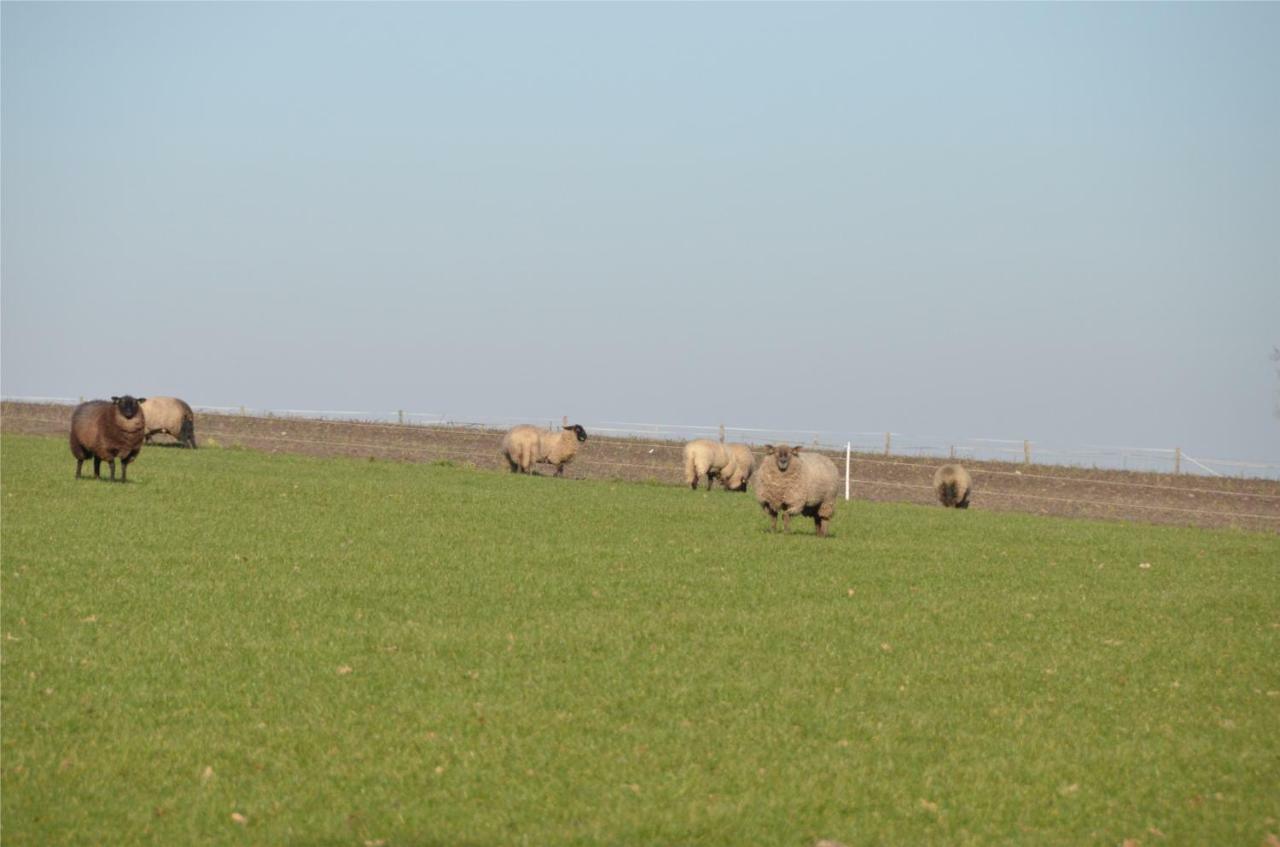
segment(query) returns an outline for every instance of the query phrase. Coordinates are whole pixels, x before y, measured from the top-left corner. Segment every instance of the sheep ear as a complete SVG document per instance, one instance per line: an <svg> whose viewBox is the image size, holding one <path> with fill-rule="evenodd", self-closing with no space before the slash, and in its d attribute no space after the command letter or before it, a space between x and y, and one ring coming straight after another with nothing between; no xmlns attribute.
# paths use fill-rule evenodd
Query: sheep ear
<svg viewBox="0 0 1280 847"><path fill-rule="evenodd" d="M775 453L775 449L774 445L770 444L764 445L765 455L772 455Z"/></svg>
<svg viewBox="0 0 1280 847"><path fill-rule="evenodd" d="M118 396L113 395L110 399L113 404L117 403L122 399Z"/></svg>
<svg viewBox="0 0 1280 847"><path fill-rule="evenodd" d="M146 401L147 398L143 397L139 397L135 400L140 404Z"/></svg>
<svg viewBox="0 0 1280 847"><path fill-rule="evenodd" d="M793 453L797 453L801 451L803 449L802 445L796 445L791 448L791 449Z"/></svg>

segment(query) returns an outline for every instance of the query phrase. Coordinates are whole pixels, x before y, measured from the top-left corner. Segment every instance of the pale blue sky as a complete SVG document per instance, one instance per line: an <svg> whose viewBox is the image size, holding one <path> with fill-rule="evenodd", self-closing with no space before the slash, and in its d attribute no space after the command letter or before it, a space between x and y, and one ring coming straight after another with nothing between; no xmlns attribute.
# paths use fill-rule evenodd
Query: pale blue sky
<svg viewBox="0 0 1280 847"><path fill-rule="evenodd" d="M658 421L1025 438L1068 444L1147 444L1241 459L1280 459L1272 344L1280 344L1280 4L953 4L36 4L2 3L2 202L0 372L5 395L179 394L195 404L448 412L453 415Z"/></svg>

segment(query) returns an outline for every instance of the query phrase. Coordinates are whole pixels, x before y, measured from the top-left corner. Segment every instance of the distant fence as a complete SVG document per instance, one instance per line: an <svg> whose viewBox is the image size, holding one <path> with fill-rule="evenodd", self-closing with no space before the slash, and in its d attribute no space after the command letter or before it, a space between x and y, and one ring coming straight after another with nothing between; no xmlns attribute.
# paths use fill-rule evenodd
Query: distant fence
<svg viewBox="0 0 1280 847"><path fill-rule="evenodd" d="M1179 447L1105 446L1065 446L1028 439L968 438L916 435L896 432L801 429L778 429L699 424L655 423L620 421L589 421L574 418L590 432L618 437L681 441L699 437L759 444L774 442L811 445L843 453L847 447L860 454L882 454L886 456L950 458L1182 474L1280 479L1280 462L1248 461L1212 458L1191 454ZM546 423L550 428L562 422L560 416L482 417L404 410L381 411L363 410L279 409L246 406L199 406L193 407L204 413L351 421L369 421L427 427L438 426L501 429L520 423ZM75 404L84 398L6 396L1 399L14 402Z"/></svg>

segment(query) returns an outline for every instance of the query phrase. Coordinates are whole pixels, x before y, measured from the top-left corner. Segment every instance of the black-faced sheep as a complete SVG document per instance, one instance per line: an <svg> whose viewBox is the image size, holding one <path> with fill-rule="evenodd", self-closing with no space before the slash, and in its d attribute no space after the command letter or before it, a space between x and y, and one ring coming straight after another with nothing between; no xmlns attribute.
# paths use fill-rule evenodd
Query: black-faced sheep
<svg viewBox="0 0 1280 847"><path fill-rule="evenodd" d="M817 536L827 536L829 520L833 515L839 487L839 474L831 460L820 454L799 455L802 447L765 445L766 456L754 478L755 495L762 508L771 518L771 530L776 531L778 513L784 515L784 530L788 530L791 516L801 514L814 518Z"/></svg>
<svg viewBox="0 0 1280 847"><path fill-rule="evenodd" d="M933 486L938 499L944 507L952 507L960 509L968 509L972 483L969 473L959 464L945 464L936 471L933 478Z"/></svg>
<svg viewBox="0 0 1280 847"><path fill-rule="evenodd" d="M73 410L70 433L70 449L77 461L76 478L80 478L83 462L92 456L94 461L94 476L99 479L101 461L108 461L111 471L111 479L115 481L115 459L120 458L122 462L121 482L126 481L128 465L140 452L145 432L145 419L140 405L145 399L127 395L112 397L110 402L98 400L82 403Z"/></svg>
<svg viewBox="0 0 1280 847"><path fill-rule="evenodd" d="M549 432L535 426L525 425L514 427L503 437L501 450L512 472L531 473L535 462L556 465L555 477L563 476L564 466L572 460L578 449L579 443L587 441L587 433L580 424L565 426L559 432Z"/></svg>
<svg viewBox="0 0 1280 847"><path fill-rule="evenodd" d="M697 439L687 443L683 449L683 457L685 482L695 491L701 478L705 477L708 491L711 487L713 480L721 477L723 471L732 461L731 454L724 444L707 439Z"/></svg>
<svg viewBox="0 0 1280 847"><path fill-rule="evenodd" d="M159 433L165 433L177 439L179 444L193 449L197 447L194 435L194 415L190 406L182 399L171 397L151 397L141 403L146 425L146 442L151 443L153 436Z"/></svg>

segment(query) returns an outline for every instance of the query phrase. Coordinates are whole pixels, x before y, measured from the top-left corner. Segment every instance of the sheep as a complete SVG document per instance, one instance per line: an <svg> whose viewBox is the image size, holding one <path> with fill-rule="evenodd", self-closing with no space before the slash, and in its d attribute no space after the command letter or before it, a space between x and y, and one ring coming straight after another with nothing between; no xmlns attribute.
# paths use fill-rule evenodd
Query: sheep
<svg viewBox="0 0 1280 847"><path fill-rule="evenodd" d="M770 531L776 531L778 512L784 514L784 531L789 530L790 518L798 513L813 517L818 537L828 536L828 526L834 512L839 484L839 474L831 460L820 454L799 455L802 447L765 445L766 457L754 478L754 493L763 510L772 517Z"/></svg>
<svg viewBox="0 0 1280 847"><path fill-rule="evenodd" d="M94 460L94 478L100 478L100 465L103 460L108 461L111 469L111 480L115 481L115 458L122 459L121 482L126 482L128 464L134 460L141 450L145 431L145 418L140 404L146 400L126 395L112 397L110 402L98 400L82 403L73 410L70 433L70 449L77 461L76 478L80 479L83 462L92 456Z"/></svg>
<svg viewBox="0 0 1280 847"><path fill-rule="evenodd" d="M151 397L141 404L146 424L146 442L151 444L153 435L163 432L177 439L180 445L196 449L197 445L194 435L194 417L191 407L183 400L173 397Z"/></svg>
<svg viewBox="0 0 1280 847"><path fill-rule="evenodd" d="M713 479L720 478L724 469L733 462L732 455L724 444L706 439L697 439L687 443L683 450L683 458L686 484L693 490L697 490L699 480L705 476L707 484L707 490L711 490Z"/></svg>
<svg viewBox="0 0 1280 847"><path fill-rule="evenodd" d="M754 471L754 456L750 448L743 444L730 444L726 446L732 461L721 471L721 481L726 490L737 491L747 491L748 483Z"/></svg>
<svg viewBox="0 0 1280 847"><path fill-rule="evenodd" d="M526 425L517 426L507 432L502 441L501 451L512 472L531 473L535 462L556 465L556 477L563 476L564 466L572 460L578 449L578 444L587 440L587 433L581 425L565 425L561 432L547 432L536 426Z"/></svg>
<svg viewBox="0 0 1280 847"><path fill-rule="evenodd" d="M959 509L968 509L972 487L972 481L969 473L959 464L945 464L937 469L933 478L933 487L943 507L953 507Z"/></svg>

